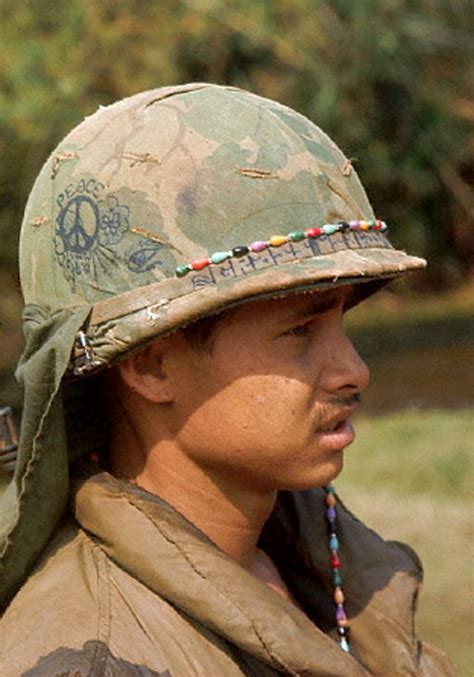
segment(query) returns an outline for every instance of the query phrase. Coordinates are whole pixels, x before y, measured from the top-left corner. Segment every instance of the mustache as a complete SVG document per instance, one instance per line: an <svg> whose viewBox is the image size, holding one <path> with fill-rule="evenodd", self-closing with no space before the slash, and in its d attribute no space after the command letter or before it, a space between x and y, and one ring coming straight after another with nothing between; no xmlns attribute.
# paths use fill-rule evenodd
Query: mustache
<svg viewBox="0 0 474 677"><path fill-rule="evenodd" d="M355 393L349 396L331 396L325 399L325 404L340 407L352 407L361 403L362 401L362 395L359 393Z"/></svg>

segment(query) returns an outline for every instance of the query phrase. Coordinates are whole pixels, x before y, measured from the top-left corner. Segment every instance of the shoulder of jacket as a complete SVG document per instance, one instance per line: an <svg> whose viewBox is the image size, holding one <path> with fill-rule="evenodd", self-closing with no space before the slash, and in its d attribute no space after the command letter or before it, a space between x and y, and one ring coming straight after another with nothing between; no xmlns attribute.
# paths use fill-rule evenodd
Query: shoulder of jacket
<svg viewBox="0 0 474 677"><path fill-rule="evenodd" d="M21 674L41 675L86 675L85 664L98 658L101 641L107 630L104 616L108 615L101 602L107 596L103 589L108 587L105 557L83 532L75 526L69 525L58 532L29 577L13 599L0 621L0 663L2 677L17 677ZM65 667L64 661L70 663L74 651L74 661L79 667Z"/></svg>

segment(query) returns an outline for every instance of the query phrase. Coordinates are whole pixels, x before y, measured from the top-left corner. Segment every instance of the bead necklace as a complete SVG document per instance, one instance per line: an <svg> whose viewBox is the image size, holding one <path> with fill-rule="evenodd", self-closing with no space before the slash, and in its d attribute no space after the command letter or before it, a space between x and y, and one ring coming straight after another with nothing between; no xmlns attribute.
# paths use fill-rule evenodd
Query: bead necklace
<svg viewBox="0 0 474 677"><path fill-rule="evenodd" d="M349 643L349 623L344 606L344 594L342 588L342 578L340 570L341 564L338 554L339 546L339 541L337 533L337 519L335 491L333 486L330 484L324 487L325 494L326 516L328 527L330 558L331 575L334 588L333 597L336 608L335 613L340 646L345 652L349 652L350 648Z"/></svg>
<svg viewBox="0 0 474 677"><path fill-rule="evenodd" d="M323 236L329 236L339 232L364 231L372 230L384 232L389 228L385 222L378 220L359 220L350 222L342 221L332 224L325 224L320 227L312 227L302 231L294 231L284 235L273 235L267 240L256 241L249 244L236 246L232 250L215 252L207 258L199 259L186 264L179 264L175 270L176 277L183 277L192 271L202 270L210 265L217 265L231 258L240 258L251 253L260 252L270 247L279 247L289 242L298 242Z"/></svg>

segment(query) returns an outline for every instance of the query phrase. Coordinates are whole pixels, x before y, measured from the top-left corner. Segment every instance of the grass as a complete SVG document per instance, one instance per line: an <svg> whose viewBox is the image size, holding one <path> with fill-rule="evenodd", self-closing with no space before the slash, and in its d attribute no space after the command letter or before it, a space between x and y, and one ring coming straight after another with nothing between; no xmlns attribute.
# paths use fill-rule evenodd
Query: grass
<svg viewBox="0 0 474 677"><path fill-rule="evenodd" d="M370 526L387 538L404 541L412 545L421 557L425 568L425 580L419 604L417 629L419 637L445 650L462 677L474 676L474 548L473 491L474 461L474 409L447 412L443 410L409 410L381 416L361 417L356 423L358 439L347 452L344 472L336 483L337 490L351 509Z"/></svg>

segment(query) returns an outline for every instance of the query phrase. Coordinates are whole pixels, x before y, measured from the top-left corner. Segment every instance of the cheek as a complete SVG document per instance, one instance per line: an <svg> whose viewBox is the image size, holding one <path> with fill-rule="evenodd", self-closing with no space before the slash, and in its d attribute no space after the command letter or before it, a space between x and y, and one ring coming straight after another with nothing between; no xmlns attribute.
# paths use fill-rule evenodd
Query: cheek
<svg viewBox="0 0 474 677"><path fill-rule="evenodd" d="M297 445L299 440L305 439L315 426L311 418L311 389L303 382L283 377L254 375L235 381L202 401L190 411L179 433L179 441L188 452L193 450L235 457L236 454L257 453L259 449L292 445Z"/></svg>

